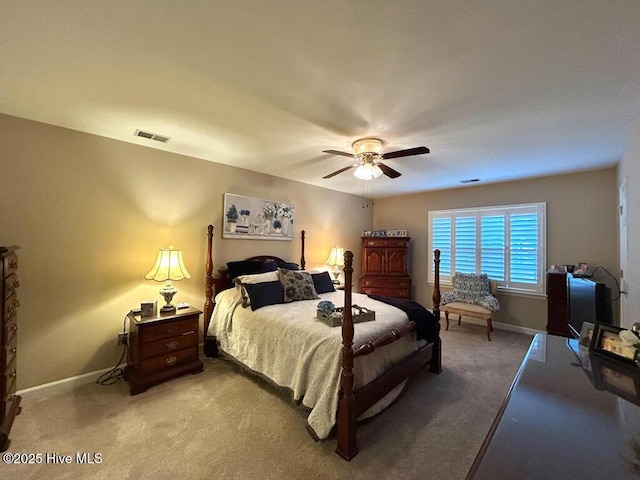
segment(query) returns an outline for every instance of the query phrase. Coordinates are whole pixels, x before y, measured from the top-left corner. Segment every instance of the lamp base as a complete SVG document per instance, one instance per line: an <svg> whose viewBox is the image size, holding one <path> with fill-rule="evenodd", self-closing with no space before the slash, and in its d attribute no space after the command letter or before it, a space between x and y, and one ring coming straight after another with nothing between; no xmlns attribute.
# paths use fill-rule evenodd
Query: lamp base
<svg viewBox="0 0 640 480"><path fill-rule="evenodd" d="M160 311L161 314L174 313L176 312L176 308L174 305L170 304L167 304L163 306Z"/></svg>
<svg viewBox="0 0 640 480"><path fill-rule="evenodd" d="M165 299L166 303L161 309L161 313L175 313L176 307L171 304L172 299L177 292L177 290L172 284L170 280L166 280L164 287L160 291L160 295Z"/></svg>

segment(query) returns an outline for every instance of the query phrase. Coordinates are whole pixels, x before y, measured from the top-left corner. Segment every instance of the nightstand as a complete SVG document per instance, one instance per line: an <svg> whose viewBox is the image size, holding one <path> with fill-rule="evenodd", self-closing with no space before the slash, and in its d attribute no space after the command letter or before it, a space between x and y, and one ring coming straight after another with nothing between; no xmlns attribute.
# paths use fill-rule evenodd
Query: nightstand
<svg viewBox="0 0 640 480"><path fill-rule="evenodd" d="M187 373L197 374L203 370L203 364L198 357L198 334L200 310L190 307L185 309L180 309L173 313L148 317L142 317L138 314L129 313L128 358L125 376L130 384L130 394L134 395L144 392L150 386Z"/></svg>

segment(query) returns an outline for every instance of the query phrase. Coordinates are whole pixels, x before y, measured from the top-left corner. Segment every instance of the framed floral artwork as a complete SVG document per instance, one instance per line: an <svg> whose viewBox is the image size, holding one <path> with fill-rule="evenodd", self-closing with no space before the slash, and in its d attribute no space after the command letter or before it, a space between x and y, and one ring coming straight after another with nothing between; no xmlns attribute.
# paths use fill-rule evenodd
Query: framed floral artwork
<svg viewBox="0 0 640 480"><path fill-rule="evenodd" d="M253 198L229 193L225 193L224 197L223 238L253 239L266 240L293 240L293 233L294 207L292 205L276 201Z"/></svg>

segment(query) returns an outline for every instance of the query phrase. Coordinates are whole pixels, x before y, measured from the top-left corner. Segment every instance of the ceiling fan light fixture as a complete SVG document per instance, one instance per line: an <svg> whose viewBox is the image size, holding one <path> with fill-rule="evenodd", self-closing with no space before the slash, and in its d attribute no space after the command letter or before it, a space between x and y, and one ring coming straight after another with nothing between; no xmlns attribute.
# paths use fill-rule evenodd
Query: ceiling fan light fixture
<svg viewBox="0 0 640 480"><path fill-rule="evenodd" d="M370 153L381 154L382 150L383 143L380 139L372 138L363 138L365 139L360 139L354 142L352 146L355 155L366 153Z"/></svg>
<svg viewBox="0 0 640 480"><path fill-rule="evenodd" d="M376 165L372 163L363 163L357 166L354 172L354 176L359 179L364 180L372 180L379 177L383 174L382 170Z"/></svg>

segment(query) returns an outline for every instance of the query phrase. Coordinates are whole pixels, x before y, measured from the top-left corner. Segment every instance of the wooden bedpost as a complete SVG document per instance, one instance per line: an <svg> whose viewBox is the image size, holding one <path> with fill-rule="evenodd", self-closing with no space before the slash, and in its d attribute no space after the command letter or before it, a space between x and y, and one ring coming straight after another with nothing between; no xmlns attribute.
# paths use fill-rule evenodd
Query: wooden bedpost
<svg viewBox="0 0 640 480"><path fill-rule="evenodd" d="M336 453L347 460L351 460L358 452L356 441L356 423L355 400L353 391L354 383L353 365L354 361L353 344L354 330L352 314L352 269L353 255L352 251L346 251L344 255L345 288L344 315L342 329L342 367L340 381L340 386L337 427L337 444Z"/></svg>
<svg viewBox="0 0 640 480"><path fill-rule="evenodd" d="M207 252L205 268L205 283L206 287L205 292L204 315L203 324L203 331L204 353L207 357L215 356L217 353L217 349L214 342L207 342L207 334L210 321L213 310L213 303L212 299L213 295L213 288L214 284L213 273L212 244L214 233L214 229L213 225L208 225L207 230Z"/></svg>
<svg viewBox="0 0 640 480"><path fill-rule="evenodd" d="M440 303L441 299L440 284L440 249L434 249L434 281L433 304L433 312L436 322L436 338L434 342L434 347L433 356L431 361L429 370L434 373L441 373L442 370L441 365L441 350L440 327Z"/></svg>
<svg viewBox="0 0 640 480"><path fill-rule="evenodd" d="M305 230L301 230L301 253L300 266L301 270L305 270L306 263L305 258Z"/></svg>

